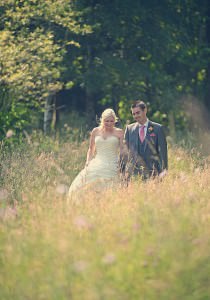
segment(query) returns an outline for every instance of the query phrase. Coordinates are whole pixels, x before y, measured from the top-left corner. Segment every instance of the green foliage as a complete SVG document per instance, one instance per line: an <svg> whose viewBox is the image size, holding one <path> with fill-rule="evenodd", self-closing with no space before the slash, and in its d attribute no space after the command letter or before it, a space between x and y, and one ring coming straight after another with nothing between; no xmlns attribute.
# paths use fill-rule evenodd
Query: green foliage
<svg viewBox="0 0 210 300"><path fill-rule="evenodd" d="M186 93L194 94L200 101L204 101L206 96L206 84L208 84L207 74L209 45L205 37L208 29L206 21L208 8L206 3L202 8L197 1L190 2L186 0L179 4L175 1L159 2L140 3L134 0L131 7L128 1L119 2L114 0L112 3L95 3L89 4L89 10L85 11L90 24L97 24L92 34L88 40L88 50L90 54L91 65L84 64L84 72L90 80L84 80L84 84L90 81L90 90L102 94L98 102L104 106L112 105L115 109L119 109L119 114L125 123L128 118L127 111L131 101L137 99L143 99L151 105L151 115L160 110L163 116L175 110L175 118L178 125L180 118L180 112L183 108L179 100ZM85 60L87 49L85 43L80 49ZM87 1L81 1L83 8L88 6ZM187 125L183 121L181 125Z"/></svg>
<svg viewBox="0 0 210 300"><path fill-rule="evenodd" d="M4 31L4 33L1 37L1 41L2 49L1 53L2 75L2 79L5 84L10 87L10 89L18 99L24 99L26 102L30 100L30 105L34 106L42 100L44 100L49 93L57 91L62 87L58 80L60 77L60 73L57 66L62 60L62 52L61 48L53 43L53 36L50 32L46 33L40 29L38 29L31 33L26 31L25 36L16 36ZM10 60L7 60L9 53L12 54Z"/></svg>
<svg viewBox="0 0 210 300"><path fill-rule="evenodd" d="M62 76L65 66L63 58L67 50L67 45L78 45L75 41L67 36L70 34L86 34L90 29L86 26L81 27L79 23L76 19L79 15L73 9L72 5L69 1L63 0L53 1L49 0L47 1L8 1L1 1L1 8L0 31L0 77L1 75L0 90L1 95L0 100L4 108L7 104L8 109L3 109L2 113L6 114L5 118L9 120L4 126L8 125L11 126L15 124L21 130L23 123L27 124L30 119L31 111L35 110L40 112L47 97L52 94L55 94L63 88L64 84ZM15 118L17 114L22 123L18 125ZM21 100L21 112L17 103ZM6 87L7 91L6 95L2 95ZM13 111L14 113L14 119L12 122ZM22 111L27 111L26 115Z"/></svg>
<svg viewBox="0 0 210 300"><path fill-rule="evenodd" d="M25 128L29 123L29 119L28 112L25 106L20 103L15 107L14 104L12 106L10 111L6 114L4 113L6 112L0 112L0 129L1 127L0 133L1 139L6 136L7 131L11 128L13 128L13 131L17 133L20 133L24 127Z"/></svg>
<svg viewBox="0 0 210 300"><path fill-rule="evenodd" d="M36 110L41 115L44 103L49 96L55 95L64 90L69 90L69 103L78 107L72 99L76 99L83 95L81 102L90 118L103 108L109 106L119 111L119 115L124 124L128 118L130 102L139 98L145 100L150 106L151 116L160 121L174 111L176 123L179 124L180 116L183 107L180 99L187 94L193 95L202 103L208 104L209 94L209 27L209 7L206 0L201 6L198 0L191 1L185 0L179 3L173 0L141 2L134 0L131 6L128 0L107 2L79 0L75 1L62 0L22 1L10 1L2 0L0 6L1 10L0 17L0 102L3 106L6 115L5 102L9 108L14 103L20 100L25 103L29 115L32 110ZM158 111L162 114L157 117ZM182 125L187 126L183 120Z"/></svg>

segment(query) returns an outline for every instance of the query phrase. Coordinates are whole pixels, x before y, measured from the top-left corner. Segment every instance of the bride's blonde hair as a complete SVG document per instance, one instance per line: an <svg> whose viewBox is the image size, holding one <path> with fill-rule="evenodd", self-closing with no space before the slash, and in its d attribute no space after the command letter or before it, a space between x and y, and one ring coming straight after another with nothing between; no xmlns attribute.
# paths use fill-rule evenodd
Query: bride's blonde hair
<svg viewBox="0 0 210 300"><path fill-rule="evenodd" d="M109 108L107 109L105 109L102 113L100 120L100 125L98 126L103 127L104 123L104 120L108 118L109 117L113 117L115 121L115 124L118 120L118 119L113 109Z"/></svg>

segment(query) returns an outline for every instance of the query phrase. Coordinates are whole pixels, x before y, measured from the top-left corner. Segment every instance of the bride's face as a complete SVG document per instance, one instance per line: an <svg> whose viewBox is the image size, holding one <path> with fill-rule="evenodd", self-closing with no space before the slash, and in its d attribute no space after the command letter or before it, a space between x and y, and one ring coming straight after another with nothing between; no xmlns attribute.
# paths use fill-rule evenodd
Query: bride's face
<svg viewBox="0 0 210 300"><path fill-rule="evenodd" d="M115 118L112 116L105 118L103 124L105 129L112 129L115 125Z"/></svg>

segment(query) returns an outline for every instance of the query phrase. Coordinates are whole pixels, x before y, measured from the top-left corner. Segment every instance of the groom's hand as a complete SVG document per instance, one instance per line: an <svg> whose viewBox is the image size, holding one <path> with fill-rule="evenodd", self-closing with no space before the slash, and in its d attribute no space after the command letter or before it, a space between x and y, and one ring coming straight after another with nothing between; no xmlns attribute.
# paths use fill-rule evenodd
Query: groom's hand
<svg viewBox="0 0 210 300"><path fill-rule="evenodd" d="M159 175L159 177L158 175L159 179L163 179L167 174L167 170L165 168Z"/></svg>

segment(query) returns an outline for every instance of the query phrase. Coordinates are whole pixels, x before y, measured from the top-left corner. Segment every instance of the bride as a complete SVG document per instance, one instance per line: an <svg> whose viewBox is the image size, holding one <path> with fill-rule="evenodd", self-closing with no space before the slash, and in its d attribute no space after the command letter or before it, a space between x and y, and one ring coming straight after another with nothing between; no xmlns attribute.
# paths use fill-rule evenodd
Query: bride
<svg viewBox="0 0 210 300"><path fill-rule="evenodd" d="M115 112L109 108L104 110L101 116L100 121L100 125L92 130L90 137L89 150L88 148L86 163L84 168L76 177L73 181L70 187L68 195L68 202L71 201L75 202L79 201L79 194L87 189L95 190L96 191L100 191L107 187L111 187L113 183L119 180L119 166L118 158L123 149L123 130L115 127L115 123L117 122L117 118Z"/></svg>

